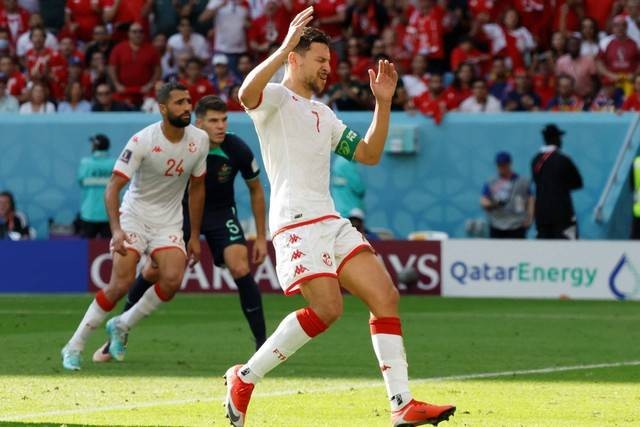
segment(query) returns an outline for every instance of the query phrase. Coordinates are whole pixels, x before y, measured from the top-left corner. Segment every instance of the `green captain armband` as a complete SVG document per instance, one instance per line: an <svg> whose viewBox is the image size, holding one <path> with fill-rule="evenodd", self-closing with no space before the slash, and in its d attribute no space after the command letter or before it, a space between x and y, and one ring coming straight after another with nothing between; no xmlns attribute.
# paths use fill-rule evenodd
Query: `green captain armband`
<svg viewBox="0 0 640 427"><path fill-rule="evenodd" d="M338 155L352 162L355 155L356 148L362 139L356 132L347 127L346 127L336 147L335 152Z"/></svg>

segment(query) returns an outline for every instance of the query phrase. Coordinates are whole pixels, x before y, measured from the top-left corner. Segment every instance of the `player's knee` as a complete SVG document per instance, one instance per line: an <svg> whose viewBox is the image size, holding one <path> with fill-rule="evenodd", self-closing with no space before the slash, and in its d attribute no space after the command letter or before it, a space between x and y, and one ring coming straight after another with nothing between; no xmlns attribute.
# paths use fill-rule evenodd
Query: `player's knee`
<svg viewBox="0 0 640 427"><path fill-rule="evenodd" d="M244 263L237 263L228 266L228 269L231 275L234 279L238 279L244 277L250 273L250 270L248 265Z"/></svg>
<svg viewBox="0 0 640 427"><path fill-rule="evenodd" d="M328 326L332 324L338 320L341 316L343 312L343 306L342 299L337 299L328 301L312 306L312 308L321 320Z"/></svg>
<svg viewBox="0 0 640 427"><path fill-rule="evenodd" d="M163 284L163 289L170 290L174 292L179 288L182 282L183 276L183 272L178 270L174 271L169 271L164 273L160 279Z"/></svg>

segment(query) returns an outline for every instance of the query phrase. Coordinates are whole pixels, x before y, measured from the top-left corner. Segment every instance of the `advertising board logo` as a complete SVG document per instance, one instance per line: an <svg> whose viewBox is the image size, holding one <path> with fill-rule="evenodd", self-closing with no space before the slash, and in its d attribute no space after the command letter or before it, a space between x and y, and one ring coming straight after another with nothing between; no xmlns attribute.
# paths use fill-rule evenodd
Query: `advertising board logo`
<svg viewBox="0 0 640 427"><path fill-rule="evenodd" d="M609 278L609 287L611 291L617 299L622 300L630 299L640 293L640 273L624 252L620 259L613 269ZM627 274L624 273L626 269Z"/></svg>

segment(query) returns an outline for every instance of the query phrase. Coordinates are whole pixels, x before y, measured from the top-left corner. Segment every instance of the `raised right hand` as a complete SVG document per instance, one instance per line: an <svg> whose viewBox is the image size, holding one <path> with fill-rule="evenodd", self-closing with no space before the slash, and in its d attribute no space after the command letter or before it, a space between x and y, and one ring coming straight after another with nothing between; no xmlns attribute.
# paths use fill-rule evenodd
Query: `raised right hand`
<svg viewBox="0 0 640 427"><path fill-rule="evenodd" d="M312 19L313 21L313 6L308 7L294 17L290 24L288 32L283 42L282 47L288 52L292 51L299 43L303 30Z"/></svg>

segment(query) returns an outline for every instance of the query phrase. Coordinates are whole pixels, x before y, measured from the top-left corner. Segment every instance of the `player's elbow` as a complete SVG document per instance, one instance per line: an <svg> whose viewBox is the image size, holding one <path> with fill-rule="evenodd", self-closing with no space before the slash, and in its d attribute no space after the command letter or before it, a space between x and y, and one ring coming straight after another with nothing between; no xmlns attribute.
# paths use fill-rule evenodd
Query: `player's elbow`
<svg viewBox="0 0 640 427"><path fill-rule="evenodd" d="M244 83L239 90L238 96L241 103L244 107L249 109L257 107L259 95L254 94L250 88L247 88Z"/></svg>
<svg viewBox="0 0 640 427"><path fill-rule="evenodd" d="M381 159L381 155L371 154L363 154L363 155L356 159L359 163L366 165L371 166L377 165L380 161Z"/></svg>

